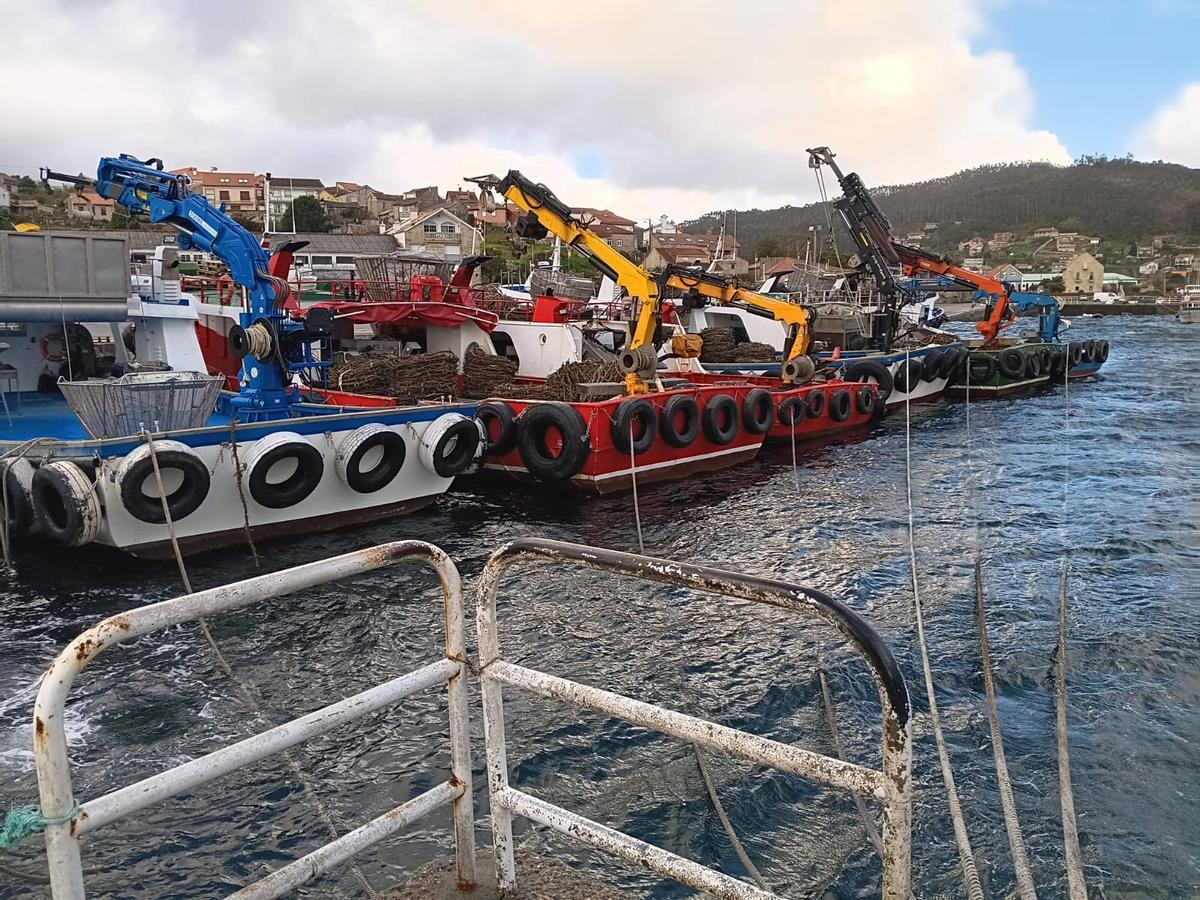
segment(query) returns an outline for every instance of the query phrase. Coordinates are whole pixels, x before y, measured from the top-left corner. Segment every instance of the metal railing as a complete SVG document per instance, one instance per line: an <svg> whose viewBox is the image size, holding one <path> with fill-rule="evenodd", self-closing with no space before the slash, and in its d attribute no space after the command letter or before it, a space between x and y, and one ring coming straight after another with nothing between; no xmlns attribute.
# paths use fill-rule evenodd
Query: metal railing
<svg viewBox="0 0 1200 900"><path fill-rule="evenodd" d="M322 874L442 806L452 805L456 847L457 880L462 891L474 888L474 835L462 584L457 569L445 553L431 544L412 540L393 542L149 605L107 618L78 637L50 664L34 707L34 747L42 813L48 820L65 819L44 828L52 892L56 900L74 900L85 896L79 837L144 808L180 794L378 710L384 709L419 691L441 683L447 684L451 769L447 780L235 893L236 898L271 898L281 896ZM445 652L442 658L286 723L76 806L63 726L65 701L79 672L101 652L118 644L165 628L367 572L406 559L427 563L440 579L445 607Z"/></svg>
<svg viewBox="0 0 1200 900"><path fill-rule="evenodd" d="M511 816L519 815L669 878L721 898L770 898L776 895L581 816L512 787L509 783L502 689L506 685L623 720L731 756L766 765L883 802L882 894L886 899L907 900L910 894L911 825L911 761L910 698L897 662L878 634L856 613L832 597L813 589L766 578L545 539L529 538L509 543L492 555L481 575L476 605L489 792L498 881L502 889L516 886ZM558 565L564 563L780 607L831 624L868 665L876 682L883 713L882 767L878 771L505 661L500 652L496 610L496 590L503 574L515 562L532 557Z"/></svg>

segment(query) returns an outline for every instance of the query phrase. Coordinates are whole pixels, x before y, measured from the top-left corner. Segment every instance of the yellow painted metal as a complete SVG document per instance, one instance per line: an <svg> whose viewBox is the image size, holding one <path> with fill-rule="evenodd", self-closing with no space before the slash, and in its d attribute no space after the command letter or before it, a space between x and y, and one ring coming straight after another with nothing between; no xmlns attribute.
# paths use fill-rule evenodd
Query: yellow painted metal
<svg viewBox="0 0 1200 900"><path fill-rule="evenodd" d="M668 286L684 290L694 290L701 295L724 304L740 303L769 313L777 320L789 327L795 326L795 335L785 357L786 361L808 353L811 340L810 316L808 310L800 305L776 299L760 293L744 289L722 277L706 278L706 273L697 272L688 274L670 273L664 281Z"/></svg>

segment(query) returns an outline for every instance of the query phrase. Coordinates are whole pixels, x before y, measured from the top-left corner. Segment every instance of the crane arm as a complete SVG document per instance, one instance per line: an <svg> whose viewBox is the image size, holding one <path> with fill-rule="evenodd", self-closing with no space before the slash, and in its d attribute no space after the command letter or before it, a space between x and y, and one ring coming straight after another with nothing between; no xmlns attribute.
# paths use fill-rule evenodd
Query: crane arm
<svg viewBox="0 0 1200 900"><path fill-rule="evenodd" d="M650 273L611 247L572 214L571 209L543 185L534 183L517 170L511 170L502 178L493 175L473 177L465 180L477 184L487 192L493 191L526 212L515 226L518 236L539 239L549 233L580 253L602 273L624 288L629 296L639 301L640 310L627 350L639 355L642 370L654 366L653 337L660 308L660 292L657 282ZM632 370L626 384L632 392L645 391L645 384Z"/></svg>
<svg viewBox="0 0 1200 900"><path fill-rule="evenodd" d="M920 249L892 242L897 252L904 274L910 276L921 274L946 277L961 285L974 289L976 298L984 300L986 307L985 318L975 325L986 342L994 339L1001 329L1013 321L1016 313L1009 301L1009 291L1005 284L996 279L952 265L944 258Z"/></svg>
<svg viewBox="0 0 1200 900"><path fill-rule="evenodd" d="M717 274L677 265L669 265L660 275L663 284L726 304L739 303L769 313L789 329L790 342L785 354L785 361L806 354L811 343L810 312L804 307L741 288L734 279Z"/></svg>

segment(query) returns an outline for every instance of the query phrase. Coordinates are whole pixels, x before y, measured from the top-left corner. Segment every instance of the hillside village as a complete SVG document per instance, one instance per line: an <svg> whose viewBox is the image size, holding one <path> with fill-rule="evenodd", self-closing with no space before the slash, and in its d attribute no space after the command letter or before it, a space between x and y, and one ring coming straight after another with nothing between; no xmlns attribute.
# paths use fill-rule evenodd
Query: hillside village
<svg viewBox="0 0 1200 900"><path fill-rule="evenodd" d="M510 231L520 212L510 204L485 212L475 191L426 185L393 193L349 180L326 184L322 179L188 167L171 171L189 177L193 190L225 208L240 223L267 236L293 235L309 243L295 258L300 268L352 270L358 258L401 253L452 262L479 253L494 257L483 272L489 280L523 280L531 264L549 254L549 243L517 241ZM943 254L970 271L989 275L1022 289L1081 295L1112 291L1132 296L1165 294L1200 280L1200 248L1178 234L1155 234L1133 241L1107 239L1050 225L977 234L955 241L964 231L963 221L931 222L897 233L898 240ZM787 273L805 262L833 271L847 262L815 225L786 239L760 238L754 247L745 247L711 219L678 226L666 216L651 224L641 223L608 209L581 208L573 209L605 242L655 271L670 263L705 266L755 285L771 275ZM89 191L51 189L33 179L0 173L0 229L25 221L46 228L81 228L124 231L135 259L141 259L162 241L161 233L134 222L111 200ZM586 262L565 254L567 271L593 275ZM184 263L199 263L203 254L184 254Z"/></svg>

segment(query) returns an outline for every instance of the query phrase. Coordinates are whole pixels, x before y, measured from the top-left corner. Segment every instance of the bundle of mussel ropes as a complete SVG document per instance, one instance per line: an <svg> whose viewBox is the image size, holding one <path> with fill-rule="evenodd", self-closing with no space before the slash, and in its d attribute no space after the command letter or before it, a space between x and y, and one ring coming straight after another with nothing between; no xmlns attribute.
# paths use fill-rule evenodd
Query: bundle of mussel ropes
<svg viewBox="0 0 1200 900"><path fill-rule="evenodd" d="M703 363L739 363L770 362L775 360L776 351L771 345L759 342L749 341L738 342L735 331L731 328L719 327L710 327L701 331L702 346L699 359Z"/></svg>

